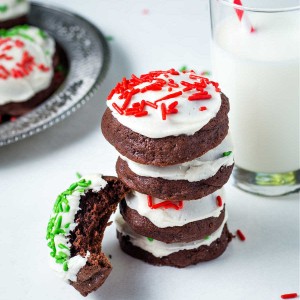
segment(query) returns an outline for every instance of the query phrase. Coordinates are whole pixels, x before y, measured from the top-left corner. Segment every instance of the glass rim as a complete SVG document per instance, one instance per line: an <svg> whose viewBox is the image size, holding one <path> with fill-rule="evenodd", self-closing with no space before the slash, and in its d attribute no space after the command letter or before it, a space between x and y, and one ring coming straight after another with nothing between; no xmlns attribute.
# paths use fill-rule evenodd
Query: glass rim
<svg viewBox="0 0 300 300"><path fill-rule="evenodd" d="M217 0L215 1L219 1L223 4L229 6L233 8L242 10L246 11L259 12L269 13L284 12L295 11L300 10L300 5L296 6L287 7L275 8L262 8L252 7L241 5L236 4L232 3L227 0Z"/></svg>

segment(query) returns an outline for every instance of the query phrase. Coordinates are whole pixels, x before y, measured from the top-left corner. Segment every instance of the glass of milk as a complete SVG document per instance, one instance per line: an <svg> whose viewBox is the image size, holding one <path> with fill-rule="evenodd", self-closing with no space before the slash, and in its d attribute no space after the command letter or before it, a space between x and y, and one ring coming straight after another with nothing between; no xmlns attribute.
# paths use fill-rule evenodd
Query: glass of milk
<svg viewBox="0 0 300 300"><path fill-rule="evenodd" d="M299 70L300 12L299 1L285 0L262 1L258 0L243 0L242 5L233 0L210 0L211 21L212 29L212 52L213 78L220 83L220 88L229 99L231 104L230 121L230 128L234 142L236 167L234 173L235 185L244 190L254 193L271 196L286 194L298 190L300 186L300 145L299 122L300 118L299 97Z"/></svg>

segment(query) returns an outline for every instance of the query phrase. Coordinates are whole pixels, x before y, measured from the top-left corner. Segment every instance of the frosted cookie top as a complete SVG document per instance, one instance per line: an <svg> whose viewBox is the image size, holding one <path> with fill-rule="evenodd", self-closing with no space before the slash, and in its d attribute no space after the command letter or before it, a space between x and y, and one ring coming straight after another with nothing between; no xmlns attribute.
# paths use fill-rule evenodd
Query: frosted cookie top
<svg viewBox="0 0 300 300"><path fill-rule="evenodd" d="M85 257L78 255L71 257L70 248L71 250L70 237L69 233L76 228L77 224L75 220L76 213L80 208L79 206L81 197L89 190L97 192L103 189L108 183L103 179L101 174L95 174L82 177L79 181L71 184L69 188L58 196L54 205L52 214L48 223L46 239L51 250L50 254L51 258L50 263L51 268L55 270L59 276L66 280L77 281L77 274L79 271L86 263L89 253L86 253Z"/></svg>
<svg viewBox="0 0 300 300"><path fill-rule="evenodd" d="M29 12L29 4L27 0L1 0L0 3L0 22L19 17L25 15Z"/></svg>
<svg viewBox="0 0 300 300"><path fill-rule="evenodd" d="M8 30L0 29L0 106L9 102L21 102L29 99L39 92L49 87L53 77L53 64L52 60L55 50L55 43L53 39L41 29L26 25L18 26Z"/></svg>
<svg viewBox="0 0 300 300"><path fill-rule="evenodd" d="M193 71L185 72L180 72L173 69L166 71L154 71L140 76L139 78L134 75L129 79L123 78L110 93L107 99L107 105L111 110L114 117L123 125L140 134L150 138L162 138L168 136L177 136L181 134L192 135L206 125L210 120L216 116L221 106L221 91L217 83L197 74Z"/></svg>

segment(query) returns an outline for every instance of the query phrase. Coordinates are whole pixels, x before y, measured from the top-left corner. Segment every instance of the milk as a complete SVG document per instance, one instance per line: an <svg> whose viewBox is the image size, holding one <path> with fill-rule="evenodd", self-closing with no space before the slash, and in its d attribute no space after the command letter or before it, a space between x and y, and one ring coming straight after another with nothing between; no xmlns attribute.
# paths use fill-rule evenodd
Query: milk
<svg viewBox="0 0 300 300"><path fill-rule="evenodd" d="M235 149L235 158L237 166L253 172L282 173L299 169L299 144L299 41L300 37L299 24L299 12L269 13L253 13L249 16L252 24L257 32L249 34L240 24L236 16L227 18L216 27L212 50L213 50L213 71L214 79L219 82L222 90L229 98L231 104L230 123Z"/></svg>

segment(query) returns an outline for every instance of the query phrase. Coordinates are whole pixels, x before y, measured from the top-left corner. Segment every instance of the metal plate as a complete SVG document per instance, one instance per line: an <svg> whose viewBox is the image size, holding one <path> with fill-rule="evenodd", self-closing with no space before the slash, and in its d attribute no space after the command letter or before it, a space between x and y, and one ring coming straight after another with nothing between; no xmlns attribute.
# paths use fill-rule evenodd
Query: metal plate
<svg viewBox="0 0 300 300"><path fill-rule="evenodd" d="M83 18L67 11L47 5L32 3L29 18L30 24L45 29L65 50L69 63L69 72L66 79L59 89L48 99L32 111L12 122L8 122L0 125L0 146L2 146L18 141L33 135L46 129L68 116L75 111L89 100L99 86L105 75L109 64L109 48L105 38L101 32L93 25Z"/></svg>

